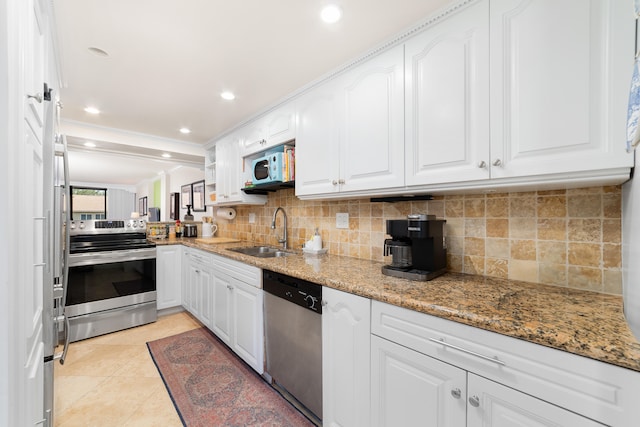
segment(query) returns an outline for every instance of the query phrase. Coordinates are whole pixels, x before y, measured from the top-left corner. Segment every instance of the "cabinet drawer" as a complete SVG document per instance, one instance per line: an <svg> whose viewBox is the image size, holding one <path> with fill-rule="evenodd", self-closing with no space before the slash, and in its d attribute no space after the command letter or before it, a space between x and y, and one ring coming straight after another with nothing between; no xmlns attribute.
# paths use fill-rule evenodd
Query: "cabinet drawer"
<svg viewBox="0 0 640 427"><path fill-rule="evenodd" d="M640 373L561 351L399 307L375 301L372 305L372 333L425 354L580 414L606 424L623 426L640 417L640 410L636 402L640 392Z"/></svg>
<svg viewBox="0 0 640 427"><path fill-rule="evenodd" d="M262 288L262 276L260 268L213 254L211 254L213 261L216 270L220 272L228 275L250 285L258 288Z"/></svg>
<svg viewBox="0 0 640 427"><path fill-rule="evenodd" d="M189 248L185 250L185 255L193 262L199 263L204 266L211 266L213 263L213 255L205 251L198 250L198 249Z"/></svg>

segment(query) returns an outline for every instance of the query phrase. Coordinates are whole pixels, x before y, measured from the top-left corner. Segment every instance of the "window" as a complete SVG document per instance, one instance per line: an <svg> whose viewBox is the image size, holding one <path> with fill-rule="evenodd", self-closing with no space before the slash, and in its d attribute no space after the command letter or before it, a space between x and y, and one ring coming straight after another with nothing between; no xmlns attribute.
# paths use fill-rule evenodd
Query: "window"
<svg viewBox="0 0 640 427"><path fill-rule="evenodd" d="M71 185L71 220L77 220L106 219L106 201L107 189L101 188L75 187Z"/></svg>

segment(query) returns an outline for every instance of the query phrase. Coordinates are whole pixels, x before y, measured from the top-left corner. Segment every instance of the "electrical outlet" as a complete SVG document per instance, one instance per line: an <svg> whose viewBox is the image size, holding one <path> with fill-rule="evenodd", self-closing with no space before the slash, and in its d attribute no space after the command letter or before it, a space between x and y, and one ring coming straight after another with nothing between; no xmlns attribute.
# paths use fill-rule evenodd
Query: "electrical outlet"
<svg viewBox="0 0 640 427"><path fill-rule="evenodd" d="M256 222L256 214L254 213L249 213L248 223L252 224Z"/></svg>
<svg viewBox="0 0 640 427"><path fill-rule="evenodd" d="M349 214L347 213L337 213L336 216L336 228L341 229L349 229Z"/></svg>

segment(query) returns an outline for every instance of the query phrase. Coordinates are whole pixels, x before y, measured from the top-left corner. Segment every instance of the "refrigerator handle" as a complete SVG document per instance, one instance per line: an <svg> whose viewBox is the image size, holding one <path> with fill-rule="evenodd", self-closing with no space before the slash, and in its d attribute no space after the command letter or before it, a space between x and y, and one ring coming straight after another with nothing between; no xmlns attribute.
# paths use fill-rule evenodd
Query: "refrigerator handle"
<svg viewBox="0 0 640 427"><path fill-rule="evenodd" d="M60 365L64 363L68 350L70 338L69 329L69 320L65 313L68 284L69 270L70 235L69 231L71 216L71 197L68 162L68 153L66 136L62 136L62 142L64 147L63 154L64 183L65 193L65 209L64 236L65 238L63 254L63 263L62 300L61 311L64 318L64 345L62 353L60 356Z"/></svg>
<svg viewBox="0 0 640 427"><path fill-rule="evenodd" d="M64 334L65 338L64 343L63 350L62 352L55 355L54 354L54 359L58 359L61 365L65 365L64 364L68 351L70 338L69 331L69 321L67 316L63 316L64 318Z"/></svg>

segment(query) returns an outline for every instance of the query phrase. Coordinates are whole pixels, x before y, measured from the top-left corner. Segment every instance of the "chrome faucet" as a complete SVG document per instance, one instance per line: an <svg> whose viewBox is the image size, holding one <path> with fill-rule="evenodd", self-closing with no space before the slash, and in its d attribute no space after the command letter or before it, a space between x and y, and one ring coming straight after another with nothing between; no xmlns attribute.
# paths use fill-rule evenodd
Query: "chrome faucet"
<svg viewBox="0 0 640 427"><path fill-rule="evenodd" d="M276 218L278 211L282 211L284 218L284 222L283 224L284 230L283 234L282 239L278 239L278 243L282 243L284 251L285 250L287 249L287 215L285 211L282 207L277 207L273 215L273 221L272 219L271 229L275 229L276 227Z"/></svg>

